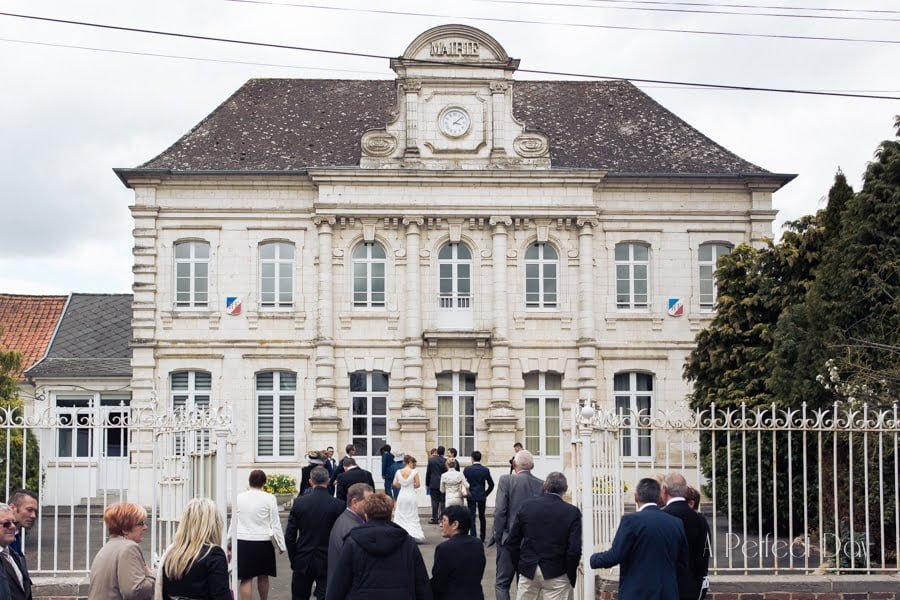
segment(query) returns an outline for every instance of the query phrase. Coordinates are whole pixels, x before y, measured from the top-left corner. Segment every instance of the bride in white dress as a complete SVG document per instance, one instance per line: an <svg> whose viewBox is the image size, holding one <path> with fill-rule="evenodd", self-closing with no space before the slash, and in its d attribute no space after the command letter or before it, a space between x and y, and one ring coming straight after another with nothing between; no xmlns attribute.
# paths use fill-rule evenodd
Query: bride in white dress
<svg viewBox="0 0 900 600"><path fill-rule="evenodd" d="M393 518L394 522L403 527L416 542L421 543L425 541L425 536L420 524L418 510L418 496L416 489L420 487L420 480L416 468L417 462L414 457L407 454L404 458L404 467L395 474L392 486L400 489L395 508Z"/></svg>

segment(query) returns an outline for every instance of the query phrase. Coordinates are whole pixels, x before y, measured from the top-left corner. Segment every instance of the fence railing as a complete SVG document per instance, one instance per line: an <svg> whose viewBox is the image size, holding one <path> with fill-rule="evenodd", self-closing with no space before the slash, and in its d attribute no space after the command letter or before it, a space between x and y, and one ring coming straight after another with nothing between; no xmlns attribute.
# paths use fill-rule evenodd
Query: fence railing
<svg viewBox="0 0 900 600"><path fill-rule="evenodd" d="M572 496L591 513L592 540L586 540L586 552L608 549L623 511L632 509L632 488L640 478L679 471L704 494L700 508L710 525L711 573L896 573L900 551L898 440L900 429L897 405L884 409L837 405L816 411L804 406L794 409L740 407L736 409L679 410L644 412L576 406L573 415L575 473L591 473L590 478L577 477Z"/></svg>
<svg viewBox="0 0 900 600"><path fill-rule="evenodd" d="M0 492L6 500L15 489L28 488L39 497L39 515L34 525L22 534L30 571L36 574L84 573L89 569L90 562L108 535L101 514L107 505L120 501L135 502L147 508L151 528L141 544L148 560L169 544L185 504L195 496L216 498L224 513L226 503L226 469L232 420L229 411L160 412L150 409L129 407L124 401L109 405L73 404L26 416L14 409L0 409Z"/></svg>

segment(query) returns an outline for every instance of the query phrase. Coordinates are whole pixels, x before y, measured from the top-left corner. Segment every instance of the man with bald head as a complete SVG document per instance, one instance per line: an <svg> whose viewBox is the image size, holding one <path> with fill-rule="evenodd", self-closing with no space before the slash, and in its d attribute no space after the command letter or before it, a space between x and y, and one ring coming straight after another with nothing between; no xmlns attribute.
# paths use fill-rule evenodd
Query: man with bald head
<svg viewBox="0 0 900 600"><path fill-rule="evenodd" d="M516 565L511 554L505 546L519 510L525 502L543 494L543 481L531 474L534 464L533 455L526 450L519 450L513 459L515 473L501 476L498 483L494 519L494 526L492 542L497 545L495 590L496 600L510 600L510 587L516 572Z"/></svg>
<svg viewBox="0 0 900 600"><path fill-rule="evenodd" d="M679 600L697 600L705 597L708 586L707 574L710 554L709 531L708 524L704 516L690 507L686 500L689 487L684 477L679 473L671 473L664 478L661 492L662 500L665 504L663 511L682 520L688 544L688 571L678 573Z"/></svg>

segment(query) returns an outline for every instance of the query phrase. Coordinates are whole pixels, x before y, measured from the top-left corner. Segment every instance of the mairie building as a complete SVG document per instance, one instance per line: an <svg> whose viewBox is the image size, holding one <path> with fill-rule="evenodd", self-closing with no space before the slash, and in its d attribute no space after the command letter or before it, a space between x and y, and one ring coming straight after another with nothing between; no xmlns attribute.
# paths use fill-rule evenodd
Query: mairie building
<svg viewBox="0 0 900 600"><path fill-rule="evenodd" d="M715 261L740 243L759 243L772 232L772 194L793 178L757 167L715 143L626 81L527 81L514 78L519 65L490 34L468 26L445 25L421 33L391 65L394 80L251 79L172 146L138 167L115 170L134 195L134 261L131 405L161 410L230 407L237 423L239 471L297 472L308 450L355 444L358 460L380 478L379 448L386 443L424 462L431 447L455 447L463 458L477 448L498 474L505 472L516 440L535 454L538 474L563 468L571 452L572 410L582 399L625 412L681 407L689 390L681 371L696 334L715 314ZM666 448L650 431L634 429L622 439L622 456L629 464L658 461Z"/></svg>

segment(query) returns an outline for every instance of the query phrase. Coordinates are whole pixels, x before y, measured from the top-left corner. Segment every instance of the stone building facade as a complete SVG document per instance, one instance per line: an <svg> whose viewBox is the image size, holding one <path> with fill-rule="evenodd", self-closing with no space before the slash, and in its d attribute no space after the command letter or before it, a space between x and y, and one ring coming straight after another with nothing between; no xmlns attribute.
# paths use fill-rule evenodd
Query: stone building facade
<svg viewBox="0 0 900 600"><path fill-rule="evenodd" d="M680 374L696 333L710 319L715 301L714 259L742 242L758 243L771 232L772 194L792 178L753 165L720 147L625 81L521 81L514 78L517 64L491 36L469 26L449 25L425 31L391 64L396 80L251 80L170 148L138 168L116 170L134 195L133 405L165 407L231 406L240 425L240 468L288 469L302 462L306 449L352 444L377 476L379 447L386 442L422 460L433 445L482 450L489 465L505 466L514 441L521 441L537 455L539 472L561 468L568 452L571 409L581 399L636 410L676 407L690 390ZM652 436L635 433L622 450L633 461L650 461L659 451Z"/></svg>

